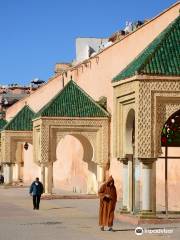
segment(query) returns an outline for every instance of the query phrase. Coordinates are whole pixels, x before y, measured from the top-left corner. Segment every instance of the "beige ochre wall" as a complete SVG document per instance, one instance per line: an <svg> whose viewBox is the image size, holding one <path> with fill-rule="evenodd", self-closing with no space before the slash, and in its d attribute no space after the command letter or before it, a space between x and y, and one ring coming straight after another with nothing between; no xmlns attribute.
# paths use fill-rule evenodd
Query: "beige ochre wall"
<svg viewBox="0 0 180 240"><path fill-rule="evenodd" d="M180 177L180 148L178 147L169 147L168 150L168 155L171 156L175 157L179 157L178 159L168 159L168 198L169 210L172 211L174 210L179 211L180 209L180 192L179 187ZM157 174L156 181L157 187L156 191L157 203L158 210L164 210L165 202L165 160L161 158L160 160L160 157L157 161L156 165L157 169L156 170ZM165 152L164 148L161 148L163 152L161 156L164 156Z"/></svg>
<svg viewBox="0 0 180 240"><path fill-rule="evenodd" d="M47 82L49 83L42 86L37 90L31 94L27 97L19 101L9 108L8 109L6 113L6 118L8 122L12 117L14 117L17 112L26 104L30 106L31 109L35 112L39 111L42 107L54 97L62 88L62 84L61 77L60 76L54 77Z"/></svg>
<svg viewBox="0 0 180 240"><path fill-rule="evenodd" d="M75 137L70 135L66 135L58 144L56 149L57 159L53 164L53 170L54 180L53 182L54 186L54 190L59 188L80 193L95 193L97 189L96 182L96 173L97 165L92 162L90 167L90 162L83 161L84 150L82 145L79 140Z"/></svg>
<svg viewBox="0 0 180 240"><path fill-rule="evenodd" d="M112 114L111 125L111 149L110 153L111 163L110 172L114 177L118 192L118 197L120 197L122 188L121 179L122 171L121 173L122 165L114 158L112 158L113 128L112 124L113 122L113 88L111 82L112 78L114 77L128 64L158 35L162 31L166 28L168 24L174 20L179 14L179 8L180 4L178 3L149 22L134 32L125 37L124 39L107 48L97 55L88 60L85 65L85 62L67 71L67 79L64 73L65 84L72 77L80 86L96 100L102 96L107 96L107 103L108 111ZM18 102L8 109L7 114L8 121L12 117L24 106L25 102L35 111L37 111L45 104L61 89L62 85L61 76L58 76L50 81L45 85L25 99ZM73 158L69 156L70 152L67 153L68 150L64 148L64 156L58 155L58 159L56 163L54 163L54 185L60 187L60 180L58 179L59 167L61 167L61 159L67 155L71 162ZM76 147L76 152L74 155L74 161L77 163L81 158L81 145L78 151ZM76 145L76 140L71 140L67 145L72 146L68 149L75 148ZM82 166L84 172L85 170L86 166Z"/></svg>
<svg viewBox="0 0 180 240"><path fill-rule="evenodd" d="M83 161L88 165L87 190L88 193L97 191L91 189L92 185L95 181L97 185L104 180L103 177L104 169L108 162L108 155L109 143L108 139L109 133L109 121L108 117L98 118L89 118L51 117L42 117L44 118L37 119L33 121L33 130L34 154L34 158L36 162L41 165L42 169L42 181L46 184L46 188L48 191L48 186L50 186L52 182L51 173L52 163L57 164L61 164L66 165L66 161L69 161L68 165L66 170L72 174L72 172L68 170L68 166L74 165L78 166L76 177L83 173L86 178L87 168L81 167L82 165L87 166L81 161L82 157L82 154L80 150L82 143L83 149ZM64 180L63 172L60 172L59 167L54 167L54 176L58 176L62 179ZM74 139L68 137L66 142L65 140L67 135L70 135L75 137ZM65 146L64 147L56 146L59 145L62 140ZM97 172L97 180L96 182L93 173L96 175L96 170ZM77 148L77 138L81 144ZM63 157L63 161L58 162L59 157ZM72 180L71 178L69 185L70 189L72 186ZM61 186L58 182L55 186L61 188ZM64 151L64 149L69 149L63 153L58 151ZM54 177L54 182L60 178ZM38 134L40 138L38 142ZM40 128L40 134L38 133ZM75 186L77 189L77 184ZM73 158L73 163L72 160L72 156ZM92 188L95 189L95 186ZM63 176L59 176L60 174Z"/></svg>
<svg viewBox="0 0 180 240"><path fill-rule="evenodd" d="M19 142L17 143L16 154L16 159L13 165L12 166L12 178L14 182L19 182L20 178L22 180L25 185L30 185L32 181L33 180L37 177L40 177L40 169L38 165L34 163L33 158L33 148L32 144L28 143L28 149L26 150L25 151L24 146L25 142Z"/></svg>
<svg viewBox="0 0 180 240"><path fill-rule="evenodd" d="M29 145L28 150L25 150L23 147L23 154L22 152L24 161L23 174L23 181L25 185L27 185L31 184L32 180L33 180L37 177L40 177L40 170L39 166L35 163L34 164L33 157L33 146L31 144L27 144Z"/></svg>
<svg viewBox="0 0 180 240"><path fill-rule="evenodd" d="M67 82L71 75L74 80L88 93L95 99L98 100L102 96L107 96L107 109L112 115L111 123L113 122L113 90L111 82L112 78L114 77L136 57L147 45L153 41L155 37L166 28L168 24L174 20L179 14L179 9L180 3L164 13L133 33L128 35L127 37L110 47L106 49L95 57L90 60L87 64L81 64L75 68L73 72L69 73L66 80ZM118 198L121 198L122 194L122 164L118 162L112 155L113 131L113 125L111 124L111 163L110 173L114 176L118 191Z"/></svg>

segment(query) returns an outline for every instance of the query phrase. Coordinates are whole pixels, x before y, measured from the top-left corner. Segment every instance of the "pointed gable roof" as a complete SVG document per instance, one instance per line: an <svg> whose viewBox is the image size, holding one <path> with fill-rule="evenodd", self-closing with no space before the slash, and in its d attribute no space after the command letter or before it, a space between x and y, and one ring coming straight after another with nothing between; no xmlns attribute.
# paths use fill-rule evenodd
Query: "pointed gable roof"
<svg viewBox="0 0 180 240"><path fill-rule="evenodd" d="M0 119L0 132L7 123L7 121L3 119Z"/></svg>
<svg viewBox="0 0 180 240"><path fill-rule="evenodd" d="M32 119L35 113L32 110L29 106L25 105L14 117L13 119L8 122L5 126L3 130L21 131L32 131Z"/></svg>
<svg viewBox="0 0 180 240"><path fill-rule="evenodd" d="M46 116L47 117L105 117L109 116L108 112L106 111L97 103L82 89L72 80L67 83L67 84L52 100L48 103L36 114L34 118Z"/></svg>
<svg viewBox="0 0 180 240"><path fill-rule="evenodd" d="M131 63L114 78L112 82L116 82L133 76L139 74L151 75L170 76L180 76L180 16L179 16L170 24L169 24L167 28L157 36L153 42L148 45L148 47L143 50Z"/></svg>

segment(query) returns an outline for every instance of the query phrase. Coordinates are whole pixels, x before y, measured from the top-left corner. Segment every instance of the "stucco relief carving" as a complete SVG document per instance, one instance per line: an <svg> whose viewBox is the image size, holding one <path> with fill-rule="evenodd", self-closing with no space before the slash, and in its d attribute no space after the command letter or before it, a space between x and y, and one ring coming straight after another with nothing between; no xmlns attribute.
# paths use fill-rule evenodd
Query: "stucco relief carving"
<svg viewBox="0 0 180 240"><path fill-rule="evenodd" d="M153 125L155 126L153 130L152 136L154 136L152 140L153 142L151 151L153 156L153 153L155 157L160 156L162 152L161 147L161 132L164 125L168 118L175 112L180 109L180 93L174 93L172 96L172 93L168 94L167 92L166 94L160 93L156 93L155 96L157 100L155 101L157 102L156 105L157 106L155 110L157 112L154 114L154 118L153 120L155 124ZM176 97L179 96L179 99ZM154 142L153 140L154 138Z"/></svg>
<svg viewBox="0 0 180 240"><path fill-rule="evenodd" d="M145 81L141 81L143 82L140 82L139 91L139 97L138 116L138 125L136 130L137 132L137 138L136 140L138 144L137 145L137 157L150 157L151 149L151 103L151 83Z"/></svg>
<svg viewBox="0 0 180 240"><path fill-rule="evenodd" d="M90 118L84 119L80 118L76 119L70 118L64 119L66 118L42 118L41 121L42 121L40 131L41 140L39 149L35 149L35 151L40 151L41 160L40 161L41 163L46 164L50 162L56 161L56 148L59 141L66 135L72 135L79 134L87 138L91 144L94 150L94 161L99 163L104 162L109 162L109 119L105 118ZM35 132L36 120L35 119L34 123L34 130Z"/></svg>
<svg viewBox="0 0 180 240"><path fill-rule="evenodd" d="M65 132L57 132L56 135L56 147L61 140L62 139L67 135Z"/></svg>
<svg viewBox="0 0 180 240"><path fill-rule="evenodd" d="M143 79L125 83L115 87L114 90L114 101L115 111L114 126L115 130L114 145L116 146L114 150L116 156L118 157L123 156L124 147L122 147L122 142L124 138L119 126L124 127L122 123L126 116L125 111L123 114L123 104L133 104L131 101L134 89L134 98L135 106L134 104L135 116L135 157L140 158L153 158L159 156L161 152L161 144L160 139L162 128L165 122L171 114L180 109L180 79L170 79L172 80L162 79L158 80L154 79Z"/></svg>
<svg viewBox="0 0 180 240"><path fill-rule="evenodd" d="M40 126L38 125L34 127L33 132L33 160L39 165L41 161L41 151L39 151L41 147L41 139L40 130Z"/></svg>
<svg viewBox="0 0 180 240"><path fill-rule="evenodd" d="M49 130L49 125L43 123L41 127L40 140L40 149L41 155L40 153L41 162L48 163L50 159L49 158L49 150L50 152L49 146L50 142L49 137L50 139Z"/></svg>
<svg viewBox="0 0 180 240"><path fill-rule="evenodd" d="M117 130L118 134L119 133L117 149L117 156L121 158L125 157L129 152L128 151L129 146L127 146L127 142L129 142L127 138L129 138L129 136L127 136L127 128L126 130L127 119L128 115L131 110L134 110L135 113L135 98L132 102L132 99L128 100L130 101L126 100L126 104L120 103L119 104L119 108L120 106L122 116L119 120ZM130 140L131 142L131 139Z"/></svg>
<svg viewBox="0 0 180 240"><path fill-rule="evenodd" d="M137 81L132 81L134 82L129 82L125 84L120 85L114 89L114 104L115 108L113 122L113 130L114 128L113 135L114 135L113 140L113 154L115 157L122 158L126 155L126 126L126 121L128 113L131 109L134 109L136 115L137 109L137 101L138 87L139 85Z"/></svg>
<svg viewBox="0 0 180 240"><path fill-rule="evenodd" d="M1 148L2 158L2 163L14 163L16 160L15 156L17 144L17 142L26 142L32 143L32 132L26 131L28 132L16 131L3 131L1 135L2 149Z"/></svg>
<svg viewBox="0 0 180 240"><path fill-rule="evenodd" d="M2 143L1 147L2 159L2 163L5 162L11 162L10 157L10 137L3 132L2 131L1 138L1 143Z"/></svg>
<svg viewBox="0 0 180 240"><path fill-rule="evenodd" d="M167 104L166 107L166 120L174 113L180 109L180 103L169 103L171 104Z"/></svg>
<svg viewBox="0 0 180 240"><path fill-rule="evenodd" d="M139 100L138 123L138 157L142 158L146 158L157 157L161 153L160 138L161 133L162 129L164 123L167 118L165 117L168 115L166 106L169 105L169 109L173 109L174 102L175 100L177 105L180 100L180 81L177 80L173 81L164 80L154 81L145 80L140 82L139 95Z"/></svg>
<svg viewBox="0 0 180 240"><path fill-rule="evenodd" d="M129 82L119 85L118 86L114 88L114 93L117 98L120 97L126 96L132 93L136 93L138 89L139 84L138 81L133 81Z"/></svg>

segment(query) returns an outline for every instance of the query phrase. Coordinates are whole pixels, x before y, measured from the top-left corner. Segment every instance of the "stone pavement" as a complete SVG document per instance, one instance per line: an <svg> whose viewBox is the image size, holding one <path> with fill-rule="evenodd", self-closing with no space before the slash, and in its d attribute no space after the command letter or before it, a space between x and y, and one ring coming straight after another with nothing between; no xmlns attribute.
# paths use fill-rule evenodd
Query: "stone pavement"
<svg viewBox="0 0 180 240"><path fill-rule="evenodd" d="M166 225L146 225L140 226L146 229L169 229L173 231L173 233L166 234L162 233L158 233L154 234L146 233L141 236L137 236L134 232L136 226L116 221L114 225L114 232L103 231L103 232L99 231L98 224L98 199L65 199L43 200L41 202L41 207L40 211L32 210L32 202L31 198L28 194L28 189L24 188L13 188L6 189L0 188L0 240L31 240L35 239L40 240L85 240L114 240L125 239L129 240L138 239L158 240L165 239L179 239L180 233L180 224Z"/></svg>

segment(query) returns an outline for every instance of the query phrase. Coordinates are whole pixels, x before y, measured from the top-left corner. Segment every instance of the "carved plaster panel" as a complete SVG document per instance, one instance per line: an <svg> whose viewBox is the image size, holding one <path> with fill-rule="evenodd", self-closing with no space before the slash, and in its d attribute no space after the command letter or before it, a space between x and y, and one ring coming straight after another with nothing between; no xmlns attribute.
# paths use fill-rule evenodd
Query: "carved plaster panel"
<svg viewBox="0 0 180 240"><path fill-rule="evenodd" d="M126 124L127 116L130 110L134 108L135 114L135 120L136 118L137 109L138 103L137 105L138 97L138 89L139 85L137 81L133 81L125 84L120 85L114 88L114 105L115 111L114 109L113 126L113 155L116 157L121 158L125 157L126 153ZM137 121L135 121L135 124L137 124Z"/></svg>
<svg viewBox="0 0 180 240"><path fill-rule="evenodd" d="M154 93L154 99L157 99L153 102L156 102L156 107L154 108L154 112L152 120L154 123L154 125L152 129L152 142L151 155L156 157L160 156L162 152L161 147L161 135L162 129L165 123L171 115L175 112L180 109L180 93L175 92L173 97L172 93L173 92L169 93Z"/></svg>
<svg viewBox="0 0 180 240"><path fill-rule="evenodd" d="M119 157L123 157L126 148L122 145L125 138L126 133L120 128L125 129L123 122L126 117L126 111L122 110L128 103L130 108L134 108L135 112L135 158L153 158L158 156L161 152L161 144L160 139L162 128L169 116L180 108L180 79L170 79L172 80L164 79L157 80L154 78L151 79L143 79L125 83L118 86L114 88L114 105L115 109L114 114L114 139L113 143L115 156ZM134 104L133 101L133 94L134 96Z"/></svg>
<svg viewBox="0 0 180 240"><path fill-rule="evenodd" d="M1 149L2 153L2 163L14 163L16 160L15 155L16 157L16 152L17 142L27 142L32 143L32 132L28 131L27 132L19 131L2 131L1 137L2 147Z"/></svg>
<svg viewBox="0 0 180 240"><path fill-rule="evenodd" d="M107 118L67 118L68 119L62 118L41 118L42 123L41 125L40 132L41 140L39 149L35 148L35 152L40 151L41 163L45 164L56 160L56 148L59 141L66 135L73 135L79 134L87 138L91 144L94 150L94 161L100 164L109 162L109 119ZM35 132L35 127L37 125L35 120L33 124ZM34 135L35 138L38 137ZM36 142L36 140L33 141ZM37 153L34 154L37 155Z"/></svg>
<svg viewBox="0 0 180 240"><path fill-rule="evenodd" d="M140 84L139 95L138 118L138 140L137 138L138 144L138 148L137 153L139 158L147 158L156 157L160 154L161 150L160 141L160 137L163 125L167 119L167 115L171 112L172 113L176 109L177 111L180 100L180 81L176 80L175 81L161 80L157 81L153 80L153 81L148 80L146 81L141 81Z"/></svg>

